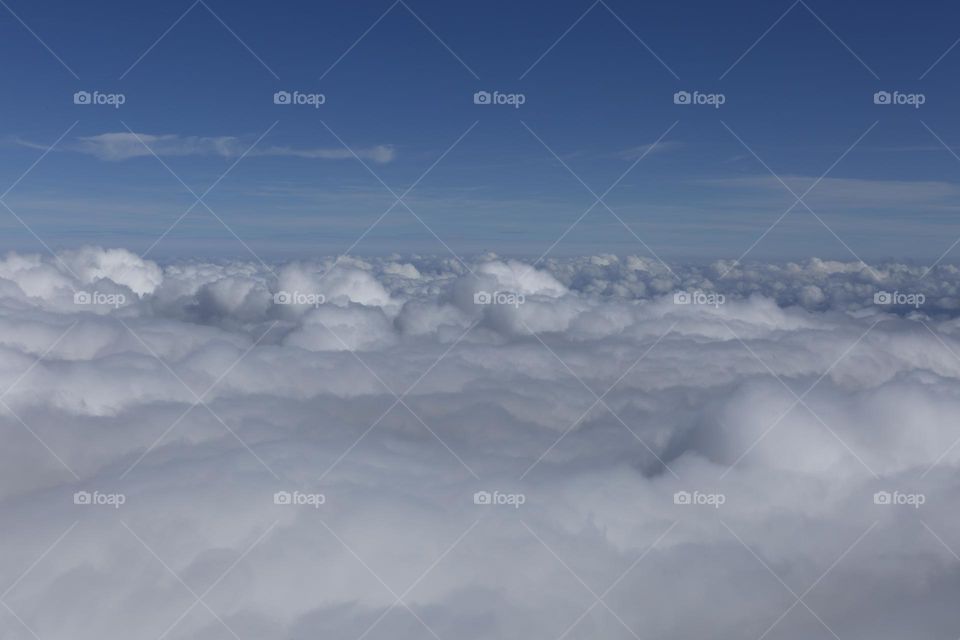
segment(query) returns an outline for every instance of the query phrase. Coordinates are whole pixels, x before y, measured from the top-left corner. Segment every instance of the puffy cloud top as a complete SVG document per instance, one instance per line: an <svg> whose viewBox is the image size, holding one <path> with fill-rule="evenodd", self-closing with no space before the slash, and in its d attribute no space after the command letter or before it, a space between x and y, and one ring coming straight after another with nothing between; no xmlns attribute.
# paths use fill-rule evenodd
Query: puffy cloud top
<svg viewBox="0 0 960 640"><path fill-rule="evenodd" d="M7 577L5 638L150 638L279 637L501 638L506 637L678 638L955 637L956 550L960 550L960 518L953 507L960 460L955 417L960 409L960 330L956 313L960 274L955 268L825 262L671 267L639 257L594 256L526 263L487 256L466 266L438 258L330 259L281 265L194 261L161 266L124 250L88 248L51 257L11 254L0 261L0 573Z"/></svg>

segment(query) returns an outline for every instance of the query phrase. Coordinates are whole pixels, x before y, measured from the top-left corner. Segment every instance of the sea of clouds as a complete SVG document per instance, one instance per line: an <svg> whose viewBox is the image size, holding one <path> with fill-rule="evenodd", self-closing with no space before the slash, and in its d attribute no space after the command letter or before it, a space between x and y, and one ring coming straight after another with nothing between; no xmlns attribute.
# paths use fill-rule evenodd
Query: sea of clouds
<svg viewBox="0 0 960 640"><path fill-rule="evenodd" d="M666 267L646 258L603 256L524 262L487 255L462 263L453 258L329 259L282 264L189 261L160 266L125 250L89 248L47 256L9 253L0 263L0 639L327 639L804 639L880 640L960 637L960 511L956 507L960 475L960 269L834 262Z"/></svg>

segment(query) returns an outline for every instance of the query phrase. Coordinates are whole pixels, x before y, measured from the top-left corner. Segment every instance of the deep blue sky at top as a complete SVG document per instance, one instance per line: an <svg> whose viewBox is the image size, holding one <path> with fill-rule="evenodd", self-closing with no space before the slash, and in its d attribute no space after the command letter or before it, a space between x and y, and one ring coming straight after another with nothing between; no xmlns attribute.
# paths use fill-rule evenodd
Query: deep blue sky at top
<svg viewBox="0 0 960 640"><path fill-rule="evenodd" d="M405 199L422 223L400 203L353 248L354 253L446 253L436 234L455 251L539 256L596 200L578 178L600 196L648 145L664 138L607 196L596 206L550 253L650 253L636 237L665 259L704 260L740 257L795 201L773 172L799 195L868 132L809 194L797 205L748 254L755 259L807 257L937 259L959 235L960 162L941 142L960 152L959 46L933 65L960 37L960 7L949 1L896 2L758 1L754 2L496 1L383 0L357 2L184 0L157 2L6 0L0 14L3 95L0 108L0 194L76 121L71 131L3 200L53 249L88 244L123 246L159 259L175 256L250 256L235 234L263 258L339 253L349 247L395 200L387 190L343 145L353 149L399 195L450 149ZM127 127L141 136L168 136L154 148L175 174L200 195L265 131L271 130L204 198L223 223L199 204L157 244L153 243L196 201L189 191L153 155L105 158L102 134L130 135ZM5 209L0 208L0 249L44 250L38 240ZM324 93L322 107L273 104L274 91ZM521 108L472 103L476 90L524 94ZM74 91L124 94L123 107L72 104ZM924 94L923 107L873 104L878 90ZM673 104L676 91L724 94L723 107Z"/></svg>

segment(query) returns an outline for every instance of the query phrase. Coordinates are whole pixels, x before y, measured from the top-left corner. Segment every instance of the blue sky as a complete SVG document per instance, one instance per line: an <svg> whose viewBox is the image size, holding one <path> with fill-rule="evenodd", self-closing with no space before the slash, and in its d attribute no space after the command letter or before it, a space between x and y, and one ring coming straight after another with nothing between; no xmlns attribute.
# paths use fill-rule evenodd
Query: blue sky
<svg viewBox="0 0 960 640"><path fill-rule="evenodd" d="M273 258L341 253L386 254L494 251L506 255L633 253L675 260L830 258L937 260L959 236L960 162L944 145L960 150L959 94L952 80L960 68L958 8L948 2L901 3L755 2L436 2L191 2L137 3L4 0L0 12L0 54L5 58L0 157L0 193L29 171L3 199L32 231L0 207L0 249L44 250L34 233L53 249L89 244L123 246L157 259L188 256ZM322 106L273 104L277 90L325 95ZM77 90L124 95L123 106L73 104ZM473 104L477 90L524 95L522 106ZM674 104L676 91L724 95L723 106ZM923 95L922 106L873 104L876 91ZM354 244L396 200L380 180L399 195L416 182L409 194ZM780 180L799 195L830 170L786 216L795 199ZM580 217L621 176L616 186L586 216ZM184 214L197 198L215 183L203 202ZM31 169L49 145L59 144Z"/></svg>

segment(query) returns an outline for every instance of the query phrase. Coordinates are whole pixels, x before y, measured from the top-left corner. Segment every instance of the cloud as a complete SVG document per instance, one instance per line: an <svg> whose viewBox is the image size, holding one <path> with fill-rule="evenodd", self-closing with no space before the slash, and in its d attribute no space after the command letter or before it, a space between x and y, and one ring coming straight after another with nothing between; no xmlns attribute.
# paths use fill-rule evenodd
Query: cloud
<svg viewBox="0 0 960 640"><path fill-rule="evenodd" d="M617 154L620 158L627 160L633 160L652 153L658 153L675 150L683 146L680 141L667 140L663 140L659 142L651 143L629 148L622 151Z"/></svg>
<svg viewBox="0 0 960 640"><path fill-rule="evenodd" d="M960 456L954 419L960 409L960 270L952 266L872 265L816 260L783 264L673 266L676 279L654 260L604 255L548 260L536 265L486 255L463 266L448 258L319 259L266 268L260 263L191 261L159 265L121 249L87 248L50 257L10 253L0 263L0 387L9 410L0 411L0 573L8 577L6 636L52 639L157 638L261 637L440 638L565 637L628 638L751 637L842 638L950 637L958 622L955 548L960 548L960 518L954 508ZM874 303L879 292L925 295L920 305ZM77 292L91 294L92 304L76 304Z"/></svg>
<svg viewBox="0 0 960 640"><path fill-rule="evenodd" d="M937 205L951 208L960 194L960 186L952 182L936 181L881 180L785 175L781 178L799 196L816 182L815 186L806 199L828 203L832 206L839 206L870 209L885 209ZM777 178L767 175L707 180L705 184L730 189L745 189L782 194L789 198L789 193Z"/></svg>
<svg viewBox="0 0 960 640"><path fill-rule="evenodd" d="M156 154L161 157L174 156L197 156L212 155L235 159L248 150L253 141L231 136L185 136L177 134L155 134L124 132L110 132L91 136L78 137L74 142L63 145L67 150L90 155L106 161L121 161ZM293 157L311 159L354 159L354 152L361 158L380 163L389 163L395 158L395 149L389 145L359 148L352 151L342 148L296 148L288 146L276 146L254 147L247 155L262 156ZM37 145L23 141L18 142L23 145L32 147Z"/></svg>

